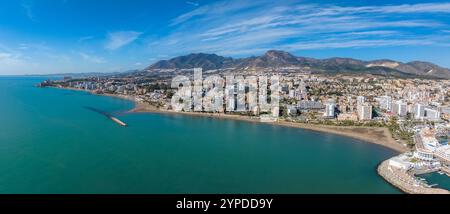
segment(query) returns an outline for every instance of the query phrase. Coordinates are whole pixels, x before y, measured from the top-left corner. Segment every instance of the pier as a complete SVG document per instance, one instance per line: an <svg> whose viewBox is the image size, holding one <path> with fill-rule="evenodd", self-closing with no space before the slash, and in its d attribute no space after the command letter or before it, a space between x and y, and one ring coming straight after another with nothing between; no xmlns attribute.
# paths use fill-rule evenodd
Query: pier
<svg viewBox="0 0 450 214"><path fill-rule="evenodd" d="M111 116L109 116L110 119L116 123L122 126L127 126L127 124L115 117Z"/></svg>
<svg viewBox="0 0 450 214"><path fill-rule="evenodd" d="M103 115L107 117L107 118L120 125L121 126L122 126L126 127L127 125L126 123L117 118L113 116L109 113L95 108L89 107L83 107L87 109Z"/></svg>

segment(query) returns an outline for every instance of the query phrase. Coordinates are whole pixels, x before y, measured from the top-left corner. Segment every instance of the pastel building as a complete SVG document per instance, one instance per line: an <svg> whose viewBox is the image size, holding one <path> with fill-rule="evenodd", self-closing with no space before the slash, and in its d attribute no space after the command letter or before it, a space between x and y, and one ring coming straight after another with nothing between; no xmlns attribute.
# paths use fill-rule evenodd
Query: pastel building
<svg viewBox="0 0 450 214"><path fill-rule="evenodd" d="M362 105L358 105L358 116L359 120L371 120L372 118L372 106L368 104L364 104Z"/></svg>

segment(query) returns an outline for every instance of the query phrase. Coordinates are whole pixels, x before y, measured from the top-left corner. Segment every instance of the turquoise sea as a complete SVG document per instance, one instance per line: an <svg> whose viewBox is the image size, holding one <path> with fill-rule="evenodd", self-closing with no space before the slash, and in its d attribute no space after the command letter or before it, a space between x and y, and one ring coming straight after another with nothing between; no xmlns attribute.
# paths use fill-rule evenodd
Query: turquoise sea
<svg viewBox="0 0 450 214"><path fill-rule="evenodd" d="M426 179L427 183L431 185L433 184L437 184L436 187L445 189L450 190L450 180L448 176L444 174L442 174L442 175L436 172L435 173L431 173L420 175L419 177Z"/></svg>
<svg viewBox="0 0 450 214"><path fill-rule="evenodd" d="M238 121L175 115L144 113L124 113L134 106L131 102L111 97L91 95L85 92L60 89L33 87L44 78L22 77L0 77L0 193L401 193L376 174L377 164L397 153L383 147L340 136L292 128ZM104 116L85 107L95 108L111 113L127 123L130 127L121 127Z"/></svg>

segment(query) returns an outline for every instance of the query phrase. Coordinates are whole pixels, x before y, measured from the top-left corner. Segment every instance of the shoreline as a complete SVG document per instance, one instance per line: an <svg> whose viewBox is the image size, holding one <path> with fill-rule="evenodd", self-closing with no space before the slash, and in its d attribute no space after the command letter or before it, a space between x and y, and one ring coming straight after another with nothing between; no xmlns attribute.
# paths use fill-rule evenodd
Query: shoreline
<svg viewBox="0 0 450 214"><path fill-rule="evenodd" d="M261 122L259 118L239 115L233 115L221 113L212 113L190 112L178 112L166 110L162 110L148 103L140 102L129 96L125 99L131 100L135 103L135 107L127 112L134 113L148 113L171 114L185 115L190 116L205 117L217 119L224 119L237 120L257 123L275 125L308 130L313 131L338 135L347 137L382 146L397 152L402 153L410 151L410 149L394 140L391 134L387 128L383 127L372 127L350 126L336 126L291 122L287 121L267 122ZM122 95L110 95L119 98L124 98Z"/></svg>
<svg viewBox="0 0 450 214"><path fill-rule="evenodd" d="M63 88L61 89L84 91L93 95L104 96L127 100L134 103L134 107L126 112L129 113L140 113L173 114L190 116L214 118L215 119L223 119L245 121L255 123L275 125L296 128L324 133L339 135L359 140L364 143L369 143L381 146L396 152L398 154L410 151L410 149L396 141L392 136L389 130L385 127L370 127L348 126L336 126L300 123L286 121L268 122L261 122L259 118L240 115L233 115L221 113L182 112L178 112L160 109L146 102L136 100L135 96L129 95L107 94L95 94L88 90L67 88ZM387 169L387 164L389 159L381 162L375 169L378 175L384 179L388 183L405 193L411 194L426 193L441 193L448 194L448 191L436 188L427 188L426 191L415 191L392 178Z"/></svg>
<svg viewBox="0 0 450 214"><path fill-rule="evenodd" d="M221 119L236 120L257 123L275 125L302 129L348 137L368 143L379 145L392 150L398 153L402 153L410 151L410 149L394 140L391 134L387 128L383 127L372 127L350 126L335 126L315 124L299 123L286 121L268 122L261 122L259 118L240 115L234 115L222 113L212 113L190 112L178 112L160 109L146 102L139 101L132 95L106 94L95 94L88 90L73 88L60 88L56 87L54 88L88 92L93 95L104 96L127 100L133 102L135 106L126 112L129 113L143 113L172 114L200 117L205 117L217 119Z"/></svg>

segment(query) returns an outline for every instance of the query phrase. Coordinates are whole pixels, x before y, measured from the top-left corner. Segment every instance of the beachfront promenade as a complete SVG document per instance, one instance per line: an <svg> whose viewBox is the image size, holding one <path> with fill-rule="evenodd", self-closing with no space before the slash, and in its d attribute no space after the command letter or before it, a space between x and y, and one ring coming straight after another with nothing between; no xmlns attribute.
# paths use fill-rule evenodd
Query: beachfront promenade
<svg viewBox="0 0 450 214"><path fill-rule="evenodd" d="M378 173L386 180L394 186L407 193L412 194L450 194L450 191L443 189L437 188L433 188L429 187L417 180L414 176L407 173L406 171L389 165L389 160L385 160L378 167Z"/></svg>

